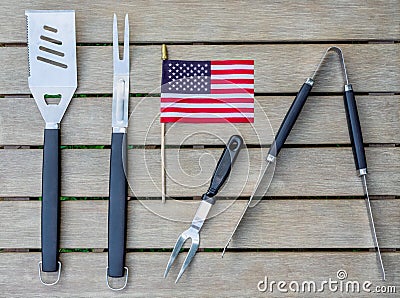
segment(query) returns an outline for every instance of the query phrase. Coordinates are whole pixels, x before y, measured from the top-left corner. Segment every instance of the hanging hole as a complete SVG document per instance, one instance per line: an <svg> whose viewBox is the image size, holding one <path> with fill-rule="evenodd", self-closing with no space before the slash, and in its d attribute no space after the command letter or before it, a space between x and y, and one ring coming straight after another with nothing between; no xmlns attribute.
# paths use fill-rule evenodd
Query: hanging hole
<svg viewBox="0 0 400 298"><path fill-rule="evenodd" d="M45 25L44 24L43 29L54 33L57 33L58 31L56 28Z"/></svg>
<svg viewBox="0 0 400 298"><path fill-rule="evenodd" d="M239 145L240 144L236 141L232 141L229 146L229 149L232 151L236 151L238 149Z"/></svg>
<svg viewBox="0 0 400 298"><path fill-rule="evenodd" d="M61 99L61 94L45 94L44 97L44 99L47 105L58 105Z"/></svg>

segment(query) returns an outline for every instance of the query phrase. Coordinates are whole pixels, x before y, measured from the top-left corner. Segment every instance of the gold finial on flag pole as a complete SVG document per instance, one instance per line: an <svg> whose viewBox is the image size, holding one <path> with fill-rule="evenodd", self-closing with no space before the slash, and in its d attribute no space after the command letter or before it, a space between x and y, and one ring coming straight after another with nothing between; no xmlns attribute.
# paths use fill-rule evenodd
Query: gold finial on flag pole
<svg viewBox="0 0 400 298"><path fill-rule="evenodd" d="M167 60L168 58L168 54L166 44L162 44L162 60Z"/></svg>
<svg viewBox="0 0 400 298"><path fill-rule="evenodd" d="M165 168L165 123L161 123L161 185L162 199L162 203L165 203L166 197L166 189ZM167 48L166 44L162 44L161 51L161 58L162 60L166 60L168 59L168 55Z"/></svg>

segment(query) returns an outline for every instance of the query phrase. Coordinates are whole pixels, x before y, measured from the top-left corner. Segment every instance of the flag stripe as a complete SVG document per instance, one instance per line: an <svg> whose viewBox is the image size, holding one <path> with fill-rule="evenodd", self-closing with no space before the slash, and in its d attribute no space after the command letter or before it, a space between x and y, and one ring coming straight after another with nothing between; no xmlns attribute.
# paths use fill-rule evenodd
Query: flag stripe
<svg viewBox="0 0 400 298"><path fill-rule="evenodd" d="M254 98L254 94L246 93L241 93L221 94L212 94L214 95L206 94L190 94L170 93L163 93L162 95L163 99L164 97L173 98L188 98L192 99L197 98L217 98L215 99L222 98Z"/></svg>
<svg viewBox="0 0 400 298"><path fill-rule="evenodd" d="M214 84L216 85L212 84L211 90L212 89L229 89L233 88L248 89L253 89L254 85L252 84Z"/></svg>
<svg viewBox="0 0 400 298"><path fill-rule="evenodd" d="M161 102L161 108L171 107L182 108L249 108L253 109L255 104L251 103L214 103L210 104L196 103L182 103L166 102L168 103Z"/></svg>
<svg viewBox="0 0 400 298"><path fill-rule="evenodd" d="M254 69L225 69L223 70L211 70L211 75L217 75L242 74L254 74Z"/></svg>
<svg viewBox="0 0 400 298"><path fill-rule="evenodd" d="M250 103L254 104L254 98L226 98L222 99L212 98L208 98L204 97L200 98L175 98L163 97L162 96L161 101L162 104L167 103L179 103L200 104L211 104L232 103Z"/></svg>
<svg viewBox="0 0 400 298"><path fill-rule="evenodd" d="M220 75L214 74L211 75L211 80L218 79L224 80L237 79L254 79L254 75L252 74L222 74Z"/></svg>
<svg viewBox="0 0 400 298"><path fill-rule="evenodd" d="M240 84L254 84L254 79L226 79L228 80L220 79L211 79L211 84L225 84L229 83Z"/></svg>
<svg viewBox="0 0 400 298"><path fill-rule="evenodd" d="M211 65L226 65L239 64L248 65L252 65L254 64L254 60L214 60L216 61L211 61Z"/></svg>
<svg viewBox="0 0 400 298"><path fill-rule="evenodd" d="M254 123L254 118L233 117L215 118L201 118L181 117L160 117L160 122L163 123L177 122L184 123Z"/></svg>
<svg viewBox="0 0 400 298"><path fill-rule="evenodd" d="M215 94L238 93L254 93L254 89L244 88L232 88L230 89L213 89L211 90L211 94Z"/></svg>
<svg viewBox="0 0 400 298"><path fill-rule="evenodd" d="M163 113L162 117L181 117L202 118L220 118L227 117L227 115L223 113L194 113L174 112L166 112L164 113ZM254 113L239 113L235 112L237 113L231 113L230 112L229 117L237 118L244 117L254 117Z"/></svg>
<svg viewBox="0 0 400 298"><path fill-rule="evenodd" d="M232 65L213 65L211 66L211 70L224 70L235 69L239 69L254 70L254 65L243 65L236 64Z"/></svg>
<svg viewBox="0 0 400 298"><path fill-rule="evenodd" d="M234 113L238 113L244 116L245 114L250 113L254 113L254 109L252 108L212 108L208 107L204 108L190 108L168 107L164 107L166 108L161 108L161 112L165 115L165 113L183 113L187 114L196 113L228 113L232 114Z"/></svg>

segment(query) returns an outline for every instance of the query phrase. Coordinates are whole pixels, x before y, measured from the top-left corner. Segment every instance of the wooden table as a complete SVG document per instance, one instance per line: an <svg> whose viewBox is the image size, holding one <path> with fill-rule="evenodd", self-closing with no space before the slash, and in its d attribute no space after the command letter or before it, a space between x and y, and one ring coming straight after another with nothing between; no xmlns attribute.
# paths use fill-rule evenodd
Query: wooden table
<svg viewBox="0 0 400 298"><path fill-rule="evenodd" d="M39 296L57 297L166 296L198 297L231 296L294 296L294 292L282 293L275 287L273 292L259 292L258 285L267 275L269 281L309 281L338 280L337 271L346 270L348 277L344 281L372 281L371 291L378 285L400 287L400 147L400 43L400 2L396 0L383 1L281 1L274 3L263 1L142 1L3 1L1 6L0 31L0 215L0 297ZM40 211L42 148L44 123L29 91L24 9L76 9L78 88L62 122L62 186L61 259L63 266L61 281L56 286L46 287L40 284L37 274L37 263L40 259ZM163 205L160 198L160 155L159 92L162 42L168 44L169 59L255 59L256 115L254 129L249 124L167 125L166 145L167 193L171 198ZM129 205L127 265L130 269L128 288L118 294L108 290L105 283L109 163L111 131L112 55L112 15L114 11L121 21L125 13L129 13L131 36L131 119L129 129L129 179L131 188ZM355 89L369 168L369 184L378 237L387 274L386 284L380 281L360 180L355 172L342 99L343 84L339 65L333 55L327 62L278 160L274 177L267 198L247 213L224 258L220 257L221 251L257 181L261 163L260 145L266 151L273 137L266 121L267 116L275 133L299 88L314 70L326 48L336 44L343 49L350 79ZM232 133L241 133L248 147L239 157L231 176L201 233L201 248L178 284L173 284L185 254L180 256L165 281L163 274L171 250L179 234L188 227L224 144ZM325 290L317 296L341 296L345 292ZM352 296L371 296L363 291Z"/></svg>

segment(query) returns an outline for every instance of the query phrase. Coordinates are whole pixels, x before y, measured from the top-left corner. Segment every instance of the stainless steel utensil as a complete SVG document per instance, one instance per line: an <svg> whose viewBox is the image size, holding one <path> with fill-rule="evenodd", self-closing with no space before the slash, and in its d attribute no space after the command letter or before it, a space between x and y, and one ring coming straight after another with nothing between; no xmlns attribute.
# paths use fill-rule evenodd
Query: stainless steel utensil
<svg viewBox="0 0 400 298"><path fill-rule="evenodd" d="M39 277L41 282L46 285L54 285L60 280L61 263L58 259L60 206L59 202L60 190L60 122L66 110L77 87L76 47L75 34L75 12L70 10L29 10L25 12L27 19L29 74L28 82L30 90L45 121L42 180L42 206L41 225L42 259L39 263ZM57 279L52 282L43 281L42 272L57 272Z"/></svg>
<svg viewBox="0 0 400 298"><path fill-rule="evenodd" d="M128 269L125 265L126 232L127 210L127 181L126 177L127 163L127 153L126 132L128 124L129 84L129 26L128 15L125 16L125 24L123 54L123 59L119 58L119 49L117 23L117 18L114 13L113 26L113 60L114 66L113 89L112 114L112 135L110 165L109 202L108 227L108 265L106 273L106 282L108 287L112 290L121 290L126 287L128 278ZM121 286L112 286L110 280L124 277L124 284Z"/></svg>
<svg viewBox="0 0 400 298"><path fill-rule="evenodd" d="M216 168L212 177L210 185L206 193L202 195L202 200L198 208L190 227L179 236L170 257L163 277L166 278L170 269L186 240L190 238L192 242L191 246L175 282L177 283L186 269L190 264L196 253L200 243L200 231L204 223L211 208L216 202L216 196L223 185L229 176L232 167L243 145L243 139L238 135L233 135L227 143L216 166Z"/></svg>
<svg viewBox="0 0 400 298"><path fill-rule="evenodd" d="M274 162L297 119L306 101L314 83L315 78L329 52L333 52L337 54L340 60L344 84L344 103L346 114L348 129L354 157L355 166L358 173L361 178L371 233L376 253L377 261L381 274L382 280L386 279L385 272L377 237L366 180L367 170L367 164L364 149L361 127L353 89L349 81L342 50L339 47L333 46L327 49L321 59L316 69L311 76L302 86L285 117L269 150L267 158L267 164L262 175L257 183L255 188L235 227L228 240L223 250L222 255L223 256L232 239L232 238L252 200L256 197L263 197L268 190L268 186L264 188L262 182L267 174L269 165Z"/></svg>

